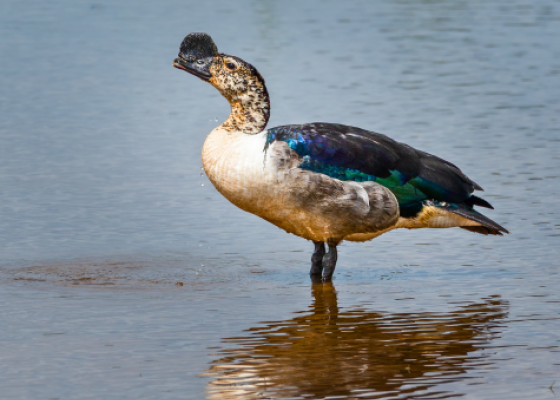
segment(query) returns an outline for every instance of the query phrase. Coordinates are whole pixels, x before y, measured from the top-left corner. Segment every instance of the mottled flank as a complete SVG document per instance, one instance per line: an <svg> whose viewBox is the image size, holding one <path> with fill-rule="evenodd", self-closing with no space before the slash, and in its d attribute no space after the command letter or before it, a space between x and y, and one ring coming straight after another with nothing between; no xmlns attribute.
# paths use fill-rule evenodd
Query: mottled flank
<svg viewBox="0 0 560 400"><path fill-rule="evenodd" d="M266 158L262 150L266 139L264 132L256 135L239 135L218 127L208 137L203 148L203 165L209 178L222 195L243 210L257 215L290 233L315 241L337 244L349 234L356 231L376 232L393 226L398 218L398 205L395 197L389 190L373 182L358 183L350 181L346 182L322 174L298 168L303 158L283 142L275 143L267 150Z"/></svg>

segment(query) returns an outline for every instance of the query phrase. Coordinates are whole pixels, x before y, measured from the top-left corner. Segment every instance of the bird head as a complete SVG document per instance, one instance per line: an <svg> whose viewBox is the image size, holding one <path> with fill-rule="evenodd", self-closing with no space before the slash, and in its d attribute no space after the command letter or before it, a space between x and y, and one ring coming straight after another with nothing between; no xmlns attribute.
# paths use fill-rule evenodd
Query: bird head
<svg viewBox="0 0 560 400"><path fill-rule="evenodd" d="M245 101L251 92L266 92L264 80L256 69L250 64L237 57L219 53L217 47L211 37L204 33L190 33L182 42L178 56L173 62L173 66L183 70L205 81L210 83L220 91L222 95L232 103L239 101Z"/></svg>

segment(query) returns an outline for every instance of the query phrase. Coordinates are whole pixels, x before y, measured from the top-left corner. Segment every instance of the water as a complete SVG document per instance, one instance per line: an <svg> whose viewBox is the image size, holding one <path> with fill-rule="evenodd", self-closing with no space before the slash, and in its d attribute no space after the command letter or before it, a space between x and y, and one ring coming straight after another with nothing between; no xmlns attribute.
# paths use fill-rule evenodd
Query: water
<svg viewBox="0 0 560 400"><path fill-rule="evenodd" d="M252 399L257 398L389 398L552 399L560 392L560 383L560 218L556 207L560 182L560 45L560 1L491 1L323 1L152 2L4 1L0 5L0 188L0 398ZM375 130L456 163L486 190L482 195L497 208L486 213L513 233L504 237L488 237L459 230L394 231L366 244L342 244L333 285L312 286L307 275L312 245L234 208L216 192L201 171L200 150L206 134L229 114L228 104L212 87L170 66L183 37L192 30L209 32L221 50L252 62L265 77L273 104L270 126L317 121L338 122Z"/></svg>

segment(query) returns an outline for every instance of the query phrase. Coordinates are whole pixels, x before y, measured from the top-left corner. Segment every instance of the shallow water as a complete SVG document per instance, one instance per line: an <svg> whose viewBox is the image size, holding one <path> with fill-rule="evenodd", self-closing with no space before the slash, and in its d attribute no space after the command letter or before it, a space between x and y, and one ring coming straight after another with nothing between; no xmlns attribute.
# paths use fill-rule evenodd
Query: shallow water
<svg viewBox="0 0 560 400"><path fill-rule="evenodd" d="M560 44L560 1L484 1L310 1L118 2L20 2L9 0L0 3L0 188L0 399L140 398L237 399L272 398L391 398L553 399L560 391L560 311L560 217L557 209L560 180ZM265 77L273 103L270 126L317 121L338 122L378 131L453 162L485 189L483 195L496 209L484 213L512 232L504 237L488 237L459 230L394 231L366 244L341 244L333 285L310 285L308 274L311 245L233 207L216 192L201 171L200 150L206 134L228 115L228 104L212 87L170 66L183 37L194 30L211 33L220 50L251 61Z"/></svg>

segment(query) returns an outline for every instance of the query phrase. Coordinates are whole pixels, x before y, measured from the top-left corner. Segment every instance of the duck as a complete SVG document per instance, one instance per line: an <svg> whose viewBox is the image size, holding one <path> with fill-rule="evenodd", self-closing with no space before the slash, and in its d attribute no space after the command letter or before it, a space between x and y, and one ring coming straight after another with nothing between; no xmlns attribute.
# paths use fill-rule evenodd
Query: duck
<svg viewBox="0 0 560 400"><path fill-rule="evenodd" d="M218 52L217 46L209 34L196 32L186 36L172 65L214 86L229 102L231 110L230 116L207 136L202 149L202 165L209 180L224 197L240 209L258 216L287 232L313 242L314 248L311 258L310 277L323 282L331 282L337 262L337 247L342 241L365 242L395 229L444 228L458 227L471 232L487 235L501 235L509 232L502 226L475 210L475 206L494 209L487 201L472 194L476 190L484 190L452 163L376 132L341 124L320 122L285 125L266 129L270 116L270 97L263 78L254 66L238 57Z"/></svg>

